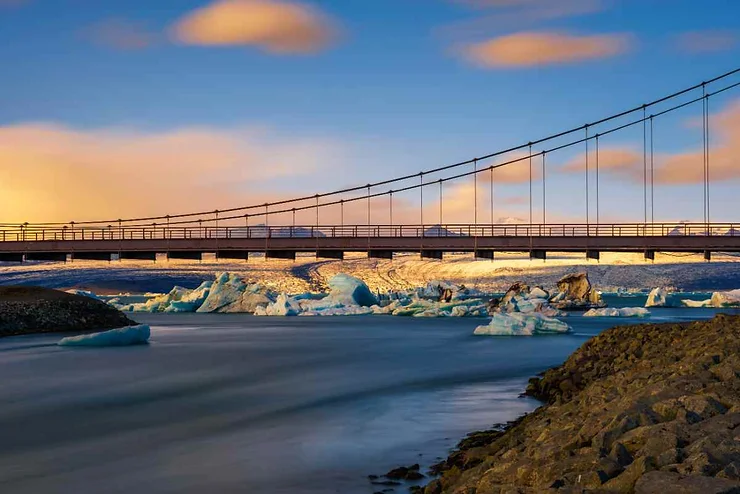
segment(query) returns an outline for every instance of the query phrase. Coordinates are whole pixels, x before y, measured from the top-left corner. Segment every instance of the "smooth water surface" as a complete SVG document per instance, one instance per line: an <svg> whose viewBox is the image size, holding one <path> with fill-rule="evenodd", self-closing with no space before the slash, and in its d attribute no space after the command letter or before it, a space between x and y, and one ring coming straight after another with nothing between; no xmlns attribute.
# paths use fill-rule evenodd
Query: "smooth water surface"
<svg viewBox="0 0 740 494"><path fill-rule="evenodd" d="M422 319L385 317L259 318L243 315L136 315L136 319L153 327L151 345L125 348L65 348L55 346L59 335L0 339L0 442L0 493L171 493L208 492L285 493L372 493L384 487L370 485L367 474L381 474L397 465L419 462L426 468L468 432L513 419L537 406L534 400L518 397L530 376L560 363L589 337L610 326L635 320L570 316L566 319L575 329L574 334L530 337L475 337L471 332L483 319ZM710 318L716 311L705 309L654 309L653 320Z"/></svg>

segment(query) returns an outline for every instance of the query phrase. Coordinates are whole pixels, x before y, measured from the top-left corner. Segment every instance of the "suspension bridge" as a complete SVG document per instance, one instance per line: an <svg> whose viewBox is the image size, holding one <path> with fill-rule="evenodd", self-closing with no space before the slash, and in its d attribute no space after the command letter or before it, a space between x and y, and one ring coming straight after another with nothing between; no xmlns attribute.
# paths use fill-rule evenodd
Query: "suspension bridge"
<svg viewBox="0 0 740 494"><path fill-rule="evenodd" d="M318 194L228 209L134 218L42 223L0 223L0 262L88 260L156 260L159 253L171 259L201 260L204 254L215 254L218 259L245 260L254 254L277 259L295 259L297 253L315 253L318 258L343 259L346 252L366 252L372 258L392 259L394 253L415 252L428 259L442 259L445 252L469 252L480 258L493 259L497 252L520 252L544 260L549 252L583 252L588 258L599 259L601 252L638 252L653 260L656 252L702 253L708 261L714 252L740 252L740 223L712 222L712 134L710 102L740 87L740 68L619 113L533 141L468 160L373 183ZM687 223L655 222L655 129L667 116L684 109L701 108L701 142L704 149L694 165L702 171L702 221ZM633 128L642 133L642 222L613 223L601 221L600 189L604 180L599 174L603 141ZM568 149L583 151L583 221L578 223L554 223L548 221L548 159L556 153ZM495 220L496 200L496 173L514 167L523 167L528 176L529 220L518 224L497 224ZM444 223L444 187L450 183L472 183L471 201L472 223ZM394 196L418 193L418 222L394 222ZM345 224L345 207L366 207L366 220L361 224ZM381 221L374 219L370 201L387 201L387 215ZM431 219L426 207L430 190L435 190L438 213ZM488 183L487 208L479 205L479 183ZM340 219L327 223L320 220L329 209ZM310 224L296 222L297 214L315 216Z"/></svg>

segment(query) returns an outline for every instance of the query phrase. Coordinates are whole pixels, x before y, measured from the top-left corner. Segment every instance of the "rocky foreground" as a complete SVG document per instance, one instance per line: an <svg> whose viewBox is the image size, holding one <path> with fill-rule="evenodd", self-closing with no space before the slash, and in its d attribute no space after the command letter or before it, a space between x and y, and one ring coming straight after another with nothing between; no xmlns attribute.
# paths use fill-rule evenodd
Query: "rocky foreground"
<svg viewBox="0 0 740 494"><path fill-rule="evenodd" d="M122 313L103 302L91 298L39 287L9 286L11 287L0 287L0 337L7 336L42 333L99 331L137 324Z"/></svg>
<svg viewBox="0 0 740 494"><path fill-rule="evenodd" d="M446 461L436 466L436 472L442 476L419 491L428 494L538 493L542 492L672 494L740 493L740 320L738 316L719 315L710 321L678 324L647 324L613 328L587 342L562 365L531 381L527 393L548 403L501 431L489 431L469 436Z"/></svg>

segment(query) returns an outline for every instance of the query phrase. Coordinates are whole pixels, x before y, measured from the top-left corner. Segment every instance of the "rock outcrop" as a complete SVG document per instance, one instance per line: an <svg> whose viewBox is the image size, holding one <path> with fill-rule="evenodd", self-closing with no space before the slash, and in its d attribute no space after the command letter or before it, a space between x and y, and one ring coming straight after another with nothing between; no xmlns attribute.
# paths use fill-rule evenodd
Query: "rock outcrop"
<svg viewBox="0 0 740 494"><path fill-rule="evenodd" d="M493 431L472 436L436 470L442 476L424 488L426 494L454 493L462 494L567 492L572 493L740 493L740 316L719 315L709 321L675 324L648 324L613 328L588 341L563 364L530 381L527 393L548 403L502 431Z"/></svg>
<svg viewBox="0 0 740 494"><path fill-rule="evenodd" d="M101 301L85 296L77 295L55 290L37 287L10 286L0 288L0 337L6 336L41 333L100 331L134 325L137 324L116 309Z"/></svg>

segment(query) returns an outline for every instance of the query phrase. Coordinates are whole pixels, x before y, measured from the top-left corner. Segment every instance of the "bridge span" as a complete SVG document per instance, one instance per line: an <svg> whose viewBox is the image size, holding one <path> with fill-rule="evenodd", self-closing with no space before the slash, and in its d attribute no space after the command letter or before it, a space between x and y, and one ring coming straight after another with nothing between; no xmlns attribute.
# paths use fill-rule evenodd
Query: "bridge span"
<svg viewBox="0 0 740 494"><path fill-rule="evenodd" d="M367 252L370 258L392 259L394 253L419 253L423 259L442 259L444 253L471 253L480 258L492 260L497 252L511 252L528 253L532 258L546 259L548 252L582 252L590 259L599 259L601 252L643 252L646 259L653 259L656 252L701 253L708 261L715 252L740 252L740 224L661 224L643 224L449 225L369 225L213 227L178 227L37 228L21 227L0 229L0 262L133 259L155 261L158 254L166 254L169 259L201 260L204 254L215 254L218 259L246 260L253 254L279 259L295 259L297 253L315 253L317 258L343 259L346 252Z"/></svg>

